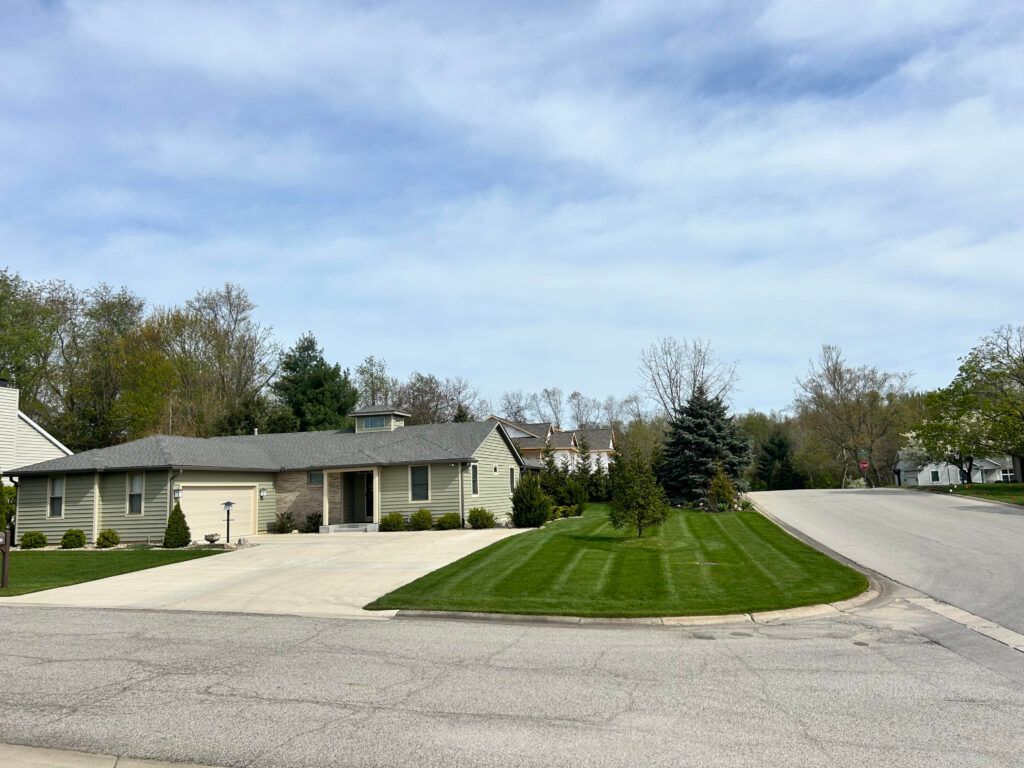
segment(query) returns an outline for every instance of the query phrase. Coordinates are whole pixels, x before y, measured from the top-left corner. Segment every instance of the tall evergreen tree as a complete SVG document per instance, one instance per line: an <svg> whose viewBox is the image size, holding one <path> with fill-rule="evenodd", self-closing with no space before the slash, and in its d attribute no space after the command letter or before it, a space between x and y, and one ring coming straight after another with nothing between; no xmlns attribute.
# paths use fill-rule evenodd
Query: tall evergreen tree
<svg viewBox="0 0 1024 768"><path fill-rule="evenodd" d="M327 362L312 333L307 333L300 338L293 347L282 356L279 377L273 384L272 389L281 401L290 408L298 420L299 431L305 431L345 428L348 424L347 414L354 408L359 399L359 394L350 379L349 372Z"/></svg>
<svg viewBox="0 0 1024 768"><path fill-rule="evenodd" d="M670 424L661 460L657 469L657 476L672 503L691 504L704 500L709 485L719 463L730 480L737 481L748 459L748 444L719 398L709 398L702 389L697 389L683 408L677 409L675 418Z"/></svg>
<svg viewBox="0 0 1024 768"><path fill-rule="evenodd" d="M782 490L803 488L806 484L806 477L792 463L792 443L786 435L779 430L774 430L762 444L757 459L753 475L753 483L756 488L766 490Z"/></svg>

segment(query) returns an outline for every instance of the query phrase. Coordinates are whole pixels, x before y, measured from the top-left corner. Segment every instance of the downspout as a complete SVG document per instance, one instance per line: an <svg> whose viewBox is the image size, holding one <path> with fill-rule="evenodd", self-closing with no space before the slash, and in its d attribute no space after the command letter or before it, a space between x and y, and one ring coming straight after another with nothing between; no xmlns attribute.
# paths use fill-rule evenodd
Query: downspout
<svg viewBox="0 0 1024 768"><path fill-rule="evenodd" d="M98 536L100 516L100 499L99 472L94 472L93 497L93 514L92 537L92 543L95 544Z"/></svg>

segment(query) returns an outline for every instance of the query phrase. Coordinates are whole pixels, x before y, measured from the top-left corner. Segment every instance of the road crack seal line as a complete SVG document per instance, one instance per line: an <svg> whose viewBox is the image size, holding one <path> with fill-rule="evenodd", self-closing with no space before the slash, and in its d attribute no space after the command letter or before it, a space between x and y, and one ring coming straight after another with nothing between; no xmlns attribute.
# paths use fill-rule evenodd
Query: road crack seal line
<svg viewBox="0 0 1024 768"><path fill-rule="evenodd" d="M1018 652L1024 652L1024 635L1006 627L1002 626L950 604L944 603L928 597L909 597L905 600L910 603L962 625L975 632L998 642Z"/></svg>

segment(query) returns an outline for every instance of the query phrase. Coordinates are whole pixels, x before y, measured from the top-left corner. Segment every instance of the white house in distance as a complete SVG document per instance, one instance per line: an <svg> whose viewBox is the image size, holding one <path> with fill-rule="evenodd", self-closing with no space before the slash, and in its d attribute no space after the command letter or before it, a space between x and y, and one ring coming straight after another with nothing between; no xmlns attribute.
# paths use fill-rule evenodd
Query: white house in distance
<svg viewBox="0 0 1024 768"><path fill-rule="evenodd" d="M962 484L964 480L958 467L947 462L931 462L923 463L905 460L901 458L895 467L897 484L903 486L945 486ZM971 474L971 482L978 483L1016 482L1013 460L1009 456L1000 458L983 458L975 459Z"/></svg>
<svg viewBox="0 0 1024 768"><path fill-rule="evenodd" d="M0 378L0 473L12 468L19 467L71 455L72 451L19 410L19 390L9 386L6 379Z"/></svg>
<svg viewBox="0 0 1024 768"><path fill-rule="evenodd" d="M542 467L544 449L549 443L558 466L565 466L572 470L576 467L580 457L580 445L585 442L588 446L592 470L607 473L615 450L615 432L609 428L562 430L547 422L533 423L514 422L497 416L490 416L488 420L501 423L510 437L516 444L527 465L536 468Z"/></svg>

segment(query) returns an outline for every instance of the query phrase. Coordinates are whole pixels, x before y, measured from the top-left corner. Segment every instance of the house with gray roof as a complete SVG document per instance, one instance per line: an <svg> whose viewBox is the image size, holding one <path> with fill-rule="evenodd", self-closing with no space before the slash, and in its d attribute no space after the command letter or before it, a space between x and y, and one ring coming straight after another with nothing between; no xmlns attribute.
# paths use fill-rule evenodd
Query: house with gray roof
<svg viewBox="0 0 1024 768"><path fill-rule="evenodd" d="M3 474L18 476L17 531L39 530L55 543L68 528L81 528L92 542L100 530L113 527L125 541L160 542L174 501L180 502L194 540L200 541L213 532L226 539L225 502L231 502L231 540L265 531L278 513L290 513L300 526L310 516L321 521L320 531L376 530L382 515L396 511L406 516L423 507L436 516L457 512L464 522L469 508L485 507L499 519L511 514L511 496L525 463L503 425L492 421L405 426L406 413L386 407L354 410L355 432L332 431L197 438L160 435L15 468Z"/></svg>
<svg viewBox="0 0 1024 768"><path fill-rule="evenodd" d="M574 469L579 461L581 446L586 445L591 459L591 467L598 471L608 471L615 449L614 429L606 428L595 428L563 430L548 422L534 423L517 422L491 415L488 419L503 425L529 467L534 468L542 467L544 450L550 446L557 464Z"/></svg>

